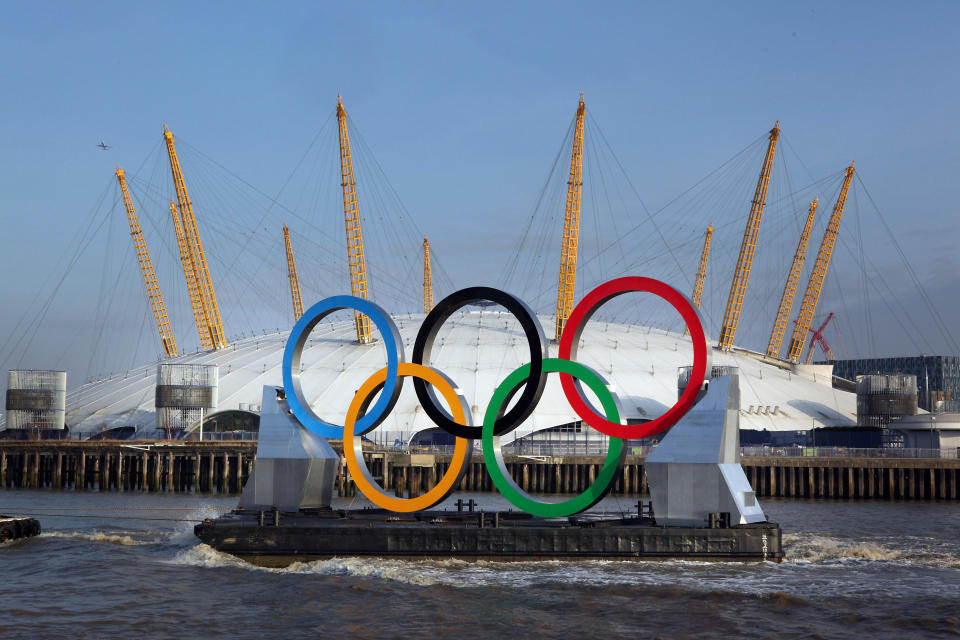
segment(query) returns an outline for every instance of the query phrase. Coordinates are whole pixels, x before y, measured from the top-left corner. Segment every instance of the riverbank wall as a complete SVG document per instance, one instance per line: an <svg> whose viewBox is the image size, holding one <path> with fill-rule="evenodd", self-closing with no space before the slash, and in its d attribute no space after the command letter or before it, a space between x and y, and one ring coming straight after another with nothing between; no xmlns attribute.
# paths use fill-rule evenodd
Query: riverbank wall
<svg viewBox="0 0 960 640"><path fill-rule="evenodd" d="M252 470L257 446L253 441L189 442L125 441L13 441L0 443L0 489L29 488L57 490L180 492L238 494ZM896 500L957 500L960 493L960 460L933 458L770 457L752 456L741 459L744 470L758 497ZM515 455L504 458L508 468L520 487L531 493L575 494L584 491L595 479L603 463L604 456L533 456ZM450 466L451 455L440 453L406 453L393 450L370 450L364 454L368 467L384 488L400 495L416 495L431 489ZM610 489L613 495L644 497L649 494L642 456L627 456ZM481 456L473 456L457 489L466 492L495 491ZM343 464L336 481L340 496L357 494ZM341 442L330 443L342 454Z"/></svg>

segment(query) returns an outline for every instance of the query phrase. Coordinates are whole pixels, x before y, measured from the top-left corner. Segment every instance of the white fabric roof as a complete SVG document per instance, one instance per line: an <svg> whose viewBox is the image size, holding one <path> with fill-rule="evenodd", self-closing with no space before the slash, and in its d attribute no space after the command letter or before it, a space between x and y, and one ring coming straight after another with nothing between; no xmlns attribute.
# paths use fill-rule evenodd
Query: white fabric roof
<svg viewBox="0 0 960 640"><path fill-rule="evenodd" d="M600 372L617 389L625 418L651 418L660 414L677 399L677 368L693 364L689 337L652 328L594 321L584 330L578 360ZM856 420L856 395L830 387L829 379L818 383L740 353L713 352L713 364L739 366L741 377L741 428L791 431L826 426L853 426ZM458 312L443 325L434 348L432 363L460 385L478 423L495 388L513 369L529 361L526 341L519 325L508 312L486 310ZM321 324L312 333L303 354L303 390L317 414L340 425L353 394L368 377L386 364L383 344L357 345L352 321ZM90 435L112 427L135 425L146 432L154 428L154 399L157 362L87 384L68 393L66 422L72 431ZM238 409L241 404L259 405L264 385L282 386L281 363L287 332L238 339L223 350L183 355L165 362L217 364L219 368L219 410ZM396 436L407 441L414 433L434 426L419 406L411 382L406 381L395 410L371 436L392 442ZM555 374L550 374L542 400L531 417L514 433L514 437L575 420ZM424 315L395 316L404 343L407 361ZM546 330L553 326L553 317L539 318ZM550 345L550 356L556 356L556 345Z"/></svg>

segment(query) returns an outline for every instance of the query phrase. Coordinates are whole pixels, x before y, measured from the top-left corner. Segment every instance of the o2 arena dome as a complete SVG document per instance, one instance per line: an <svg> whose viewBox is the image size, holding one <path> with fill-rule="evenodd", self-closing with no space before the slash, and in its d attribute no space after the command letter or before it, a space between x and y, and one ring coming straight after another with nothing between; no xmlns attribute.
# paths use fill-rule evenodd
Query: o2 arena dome
<svg viewBox="0 0 960 640"><path fill-rule="evenodd" d="M779 124L747 149L763 153L763 162L753 199L720 199L728 173L709 174L689 199L691 203L709 202L709 216L728 206L739 217L747 201L751 211L741 240L733 222L717 226L719 237L729 228L731 246L722 253L737 257L718 342L709 343L713 368L738 369L742 443L784 443L801 440L812 428L856 426L856 397L851 384L833 378L831 365L798 365L808 331L823 337L811 327L854 172L852 163L846 170L814 266L803 267L818 201L812 200L795 253L792 236L785 247L758 235L780 131ZM227 341L192 206L170 131L165 128L164 139L177 194L169 202L184 278L203 351L178 356L171 325L122 169L116 175L161 342L168 357L66 392L41 395L56 400L53 432L65 425L71 438L199 437L231 439L256 437L264 386L283 387L282 361L289 332L281 331ZM691 304L713 306L703 296L714 226L707 225L702 247L690 213L673 212L673 232L687 258L683 265L659 226L646 234L632 217L581 243L578 237L583 183L601 187L607 183L584 166L585 107L582 94L568 136L572 156L568 175L556 161L533 214L521 230L518 248L503 264L502 284L512 289L516 278L525 279L534 292L534 309L548 309L541 296L558 281L556 314L537 316L543 329L555 327L556 317L569 318L575 299L578 247L597 246L595 255L581 265L600 271L579 281L609 282L611 276L644 274L675 283L694 272L691 251L700 256ZM635 425L659 417L678 401L678 376L693 362L693 345L685 333L646 326L653 323L632 313L627 322L605 322L596 316L583 327L576 360L601 374L619 396L622 421ZM497 386L515 369L531 361L526 334L509 310L472 303L448 316L437 332L429 363L452 380L471 407L472 424L479 425ZM303 347L300 378L304 398L326 422L342 425L355 392L387 363L383 341L360 344L356 322L329 318L316 326ZM347 246L307 245L314 255L312 281L349 283L353 297L369 298L366 255L405 254L412 244L398 239L413 228L404 206L395 217L379 211L368 231L382 243L381 251L365 251L346 111L338 99L336 115L339 156L332 175L344 213ZM781 250L761 252L781 283L785 255L793 256L766 354L735 347L734 342L756 248L762 244ZM548 374L544 393L529 418L503 441L605 440L605 436L584 426L571 408L556 374ZM412 382L404 379L398 402L377 429L364 436L381 444L447 444L448 434L438 430L418 401ZM232 293L267 309L267 297L280 291L280 277L289 278L295 318L302 317L303 307L289 231L284 224L285 275L256 278L257 269L240 269ZM218 258L230 268L256 258L265 216L277 204L271 199L251 229L236 246L220 247ZM409 362L425 314L393 315ZM394 278L382 291L413 292L418 270L382 268L369 279ZM811 275L794 326L787 360L778 357L805 268ZM427 238L423 236L424 309L432 309L431 257ZM792 192L778 197L781 231L798 220ZM15 388L13 411L36 410L36 390ZM379 195L369 198L375 209L391 202L392 187L378 186L374 179L359 182ZM559 229L555 221L564 210L559 279L548 246ZM626 216L640 209L593 193L588 200ZM245 199L221 216L219 229L234 229ZM0 420L0 431L25 428L10 416L11 396L8 388L8 414ZM221 190L195 201L215 209ZM760 319L772 305L756 305L749 318ZM113 288L103 284L101 298L113 300ZM349 278L328 277L336 264ZM346 264L330 262L346 249ZM559 346L550 343L547 354L556 358ZM666 252L642 243L663 242ZM320 228L314 237L334 238ZM304 227L313 228L314 220L303 217ZM282 255L263 245L276 260ZM744 155L734 166L747 167ZM357 167L378 167L367 160ZM310 211L330 210L319 204ZM649 273L659 267L669 273Z"/></svg>
<svg viewBox="0 0 960 640"><path fill-rule="evenodd" d="M212 429L219 416L251 417L242 424L255 425L264 385L282 386L281 364L288 332L243 338L220 350L180 356L81 386L67 394L66 423L73 437L87 438L107 433L129 437L157 436L156 393L158 365L216 365L217 406L204 415L205 428ZM678 370L692 363L690 338L679 333L595 320L585 326L577 360L596 370L613 386L621 402L622 417L630 423L647 421L665 412L678 398ZM713 367L738 367L740 376L742 430L794 432L827 426L853 426L856 421L856 395L832 387L830 372L818 367L785 369L737 351L725 352L713 348ZM528 344L518 322L506 311L468 310L455 313L439 328L430 363L456 382L471 408L475 425L479 423L496 386L515 368L530 361ZM352 320L318 324L303 350L301 380L303 392L318 416L340 425L356 390L387 361L382 343L359 345ZM410 379L405 381L398 403L383 423L366 437L385 444L430 442L435 426L419 404ZM545 391L533 414L517 430L503 437L505 443L564 425L578 431L577 418L562 391L557 374L548 374ZM424 314L394 316L408 361ZM540 316L541 326L550 327L554 318ZM188 432L197 430L198 422L181 425ZM556 356L557 345L549 345L549 356ZM596 439L606 437L587 428Z"/></svg>

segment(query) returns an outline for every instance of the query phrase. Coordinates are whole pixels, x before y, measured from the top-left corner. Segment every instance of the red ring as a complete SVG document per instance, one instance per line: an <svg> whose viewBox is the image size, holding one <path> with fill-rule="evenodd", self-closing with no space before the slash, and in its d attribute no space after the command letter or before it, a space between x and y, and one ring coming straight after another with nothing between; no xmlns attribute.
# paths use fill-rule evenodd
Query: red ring
<svg viewBox="0 0 960 640"><path fill-rule="evenodd" d="M662 415L649 422L638 425L622 425L608 421L593 409L572 377L567 374L560 374L563 391L576 414L593 428L609 436L627 439L645 438L662 432L675 424L693 405L705 379L710 365L710 352L699 311L685 295L661 281L646 277L632 276L611 280L599 286L586 295L574 309L565 324L560 340L558 358L575 360L581 334L586 323L600 306L611 299L628 292L649 292L667 301L681 314L692 339L694 358L690 381L676 403Z"/></svg>

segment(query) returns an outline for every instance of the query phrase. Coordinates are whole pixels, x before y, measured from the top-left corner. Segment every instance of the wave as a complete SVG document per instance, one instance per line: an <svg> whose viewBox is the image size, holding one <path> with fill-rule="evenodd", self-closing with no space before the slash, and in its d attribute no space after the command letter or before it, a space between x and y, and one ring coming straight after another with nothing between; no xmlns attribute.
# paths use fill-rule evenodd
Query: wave
<svg viewBox="0 0 960 640"><path fill-rule="evenodd" d="M916 564L947 568L960 568L960 558L946 550L936 549L929 545L913 539L894 539L889 543L812 534L783 534L783 544L787 562L797 564L830 564L848 561L877 561L907 564ZM908 542L910 546L901 546Z"/></svg>
<svg viewBox="0 0 960 640"><path fill-rule="evenodd" d="M130 535L118 534L112 534L100 532L57 532L47 532L41 533L38 537L43 538L79 539L94 542L108 543L123 546L136 546L154 544L156 541L140 540L135 540Z"/></svg>
<svg viewBox="0 0 960 640"><path fill-rule="evenodd" d="M334 558L311 561L299 561L282 568L258 566L204 544L200 543L180 551L167 563L172 564L211 568L231 568L278 574L346 575L382 579L424 586L438 584L454 584L457 569L467 567L475 563L455 559L435 560L400 560L380 558Z"/></svg>
<svg viewBox="0 0 960 640"><path fill-rule="evenodd" d="M229 567L256 570L260 568L243 561L234 556L220 552L206 544L200 543L180 551L170 560L166 561L167 564L212 568Z"/></svg>
<svg viewBox="0 0 960 640"><path fill-rule="evenodd" d="M793 594L788 593L784 591L774 591L767 593L761 593L758 597L762 600L768 601L779 607L815 606L812 602Z"/></svg>
<svg viewBox="0 0 960 640"><path fill-rule="evenodd" d="M626 562L619 560L580 560L506 561L446 559L408 559L373 557L338 557L308 561L296 561L283 568L257 566L200 542L179 552L167 563L210 568L230 568L277 574L344 576L382 580L417 586L439 585L458 588L485 587L525 588L533 586L554 585L563 588L600 586L634 588L638 585L661 588L692 577L696 583L700 571L730 565L706 562Z"/></svg>
<svg viewBox="0 0 960 640"><path fill-rule="evenodd" d="M799 576L807 575L803 568L863 563L880 565L884 563L953 569L960 569L960 555L955 554L952 547L941 547L931 540L908 540L899 538L865 540L818 534L786 534L783 541L788 560L784 563L732 563L701 561L659 561L625 562L621 560L583 560L509 561L446 559L410 559L371 557L343 557L298 561L283 568L257 566L194 540L190 546L178 548L168 563L209 568L221 568L286 575L340 576L423 587L438 586L453 588L517 588L544 587L570 589L601 587L612 593L631 593L639 587L661 595L674 589L681 594L697 594L697 598L709 598L715 591L720 598L735 595L762 598L778 606L804 606L806 594L804 588L797 589Z"/></svg>

